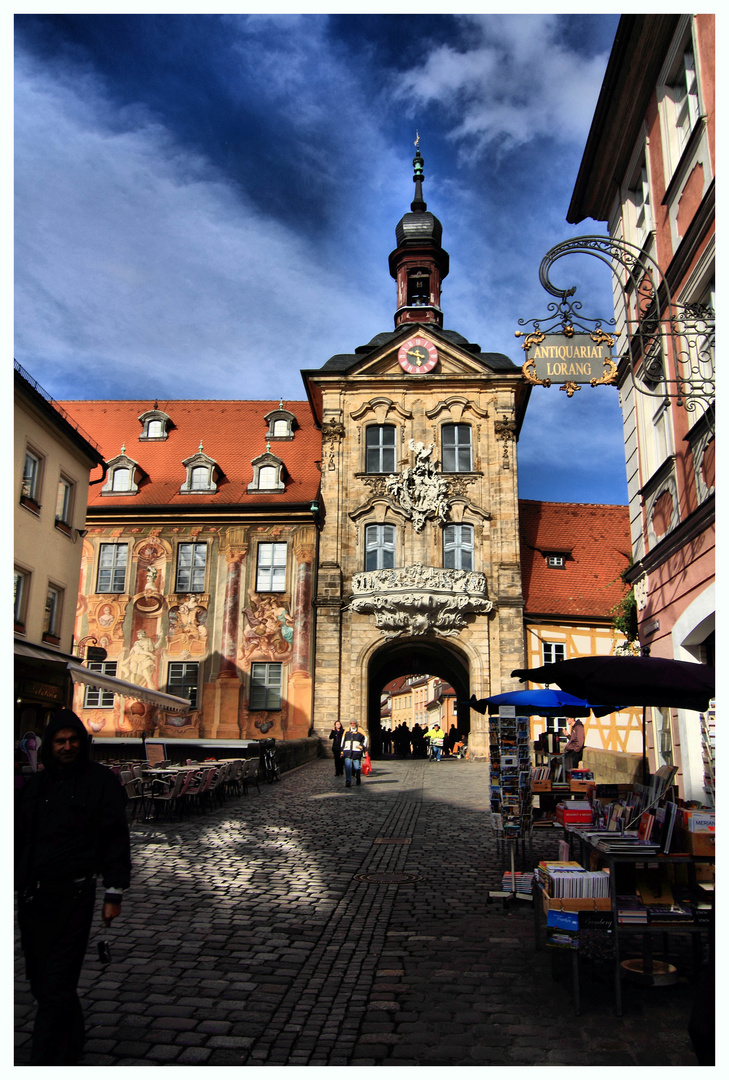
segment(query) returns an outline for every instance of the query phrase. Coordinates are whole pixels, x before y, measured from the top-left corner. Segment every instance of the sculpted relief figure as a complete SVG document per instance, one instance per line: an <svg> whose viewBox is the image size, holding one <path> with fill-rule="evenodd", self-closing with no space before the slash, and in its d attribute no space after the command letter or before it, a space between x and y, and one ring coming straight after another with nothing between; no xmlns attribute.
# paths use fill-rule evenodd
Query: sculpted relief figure
<svg viewBox="0 0 729 1080"><path fill-rule="evenodd" d="M386 479L385 485L388 492L406 514L412 519L415 530L419 532L429 518L433 518L442 524L446 521L449 508L448 487L446 480L437 474L434 462L430 460L434 447L433 442L426 448L423 442L416 443L412 438L409 443L409 448L415 455L415 461L412 467L406 467L399 476L393 474Z"/></svg>

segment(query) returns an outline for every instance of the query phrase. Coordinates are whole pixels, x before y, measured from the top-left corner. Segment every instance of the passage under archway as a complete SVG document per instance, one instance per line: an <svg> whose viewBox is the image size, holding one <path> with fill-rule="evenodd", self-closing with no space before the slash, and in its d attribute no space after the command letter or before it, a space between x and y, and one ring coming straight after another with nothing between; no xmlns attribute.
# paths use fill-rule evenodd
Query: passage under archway
<svg viewBox="0 0 729 1080"><path fill-rule="evenodd" d="M453 688L458 703L467 703L470 697L468 660L461 652L449 644L411 639L406 641L386 642L370 659L368 671L368 697L367 722L371 754L376 757L380 755L380 731L381 695L384 687L395 678L410 675L435 675ZM458 730L464 736L468 734L470 711L466 705L458 711Z"/></svg>

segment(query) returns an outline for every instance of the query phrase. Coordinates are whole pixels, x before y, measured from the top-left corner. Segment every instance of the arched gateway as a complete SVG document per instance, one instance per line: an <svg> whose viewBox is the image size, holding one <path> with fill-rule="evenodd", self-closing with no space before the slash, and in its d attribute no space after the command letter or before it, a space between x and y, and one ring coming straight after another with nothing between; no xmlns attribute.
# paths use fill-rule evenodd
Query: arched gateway
<svg viewBox="0 0 729 1080"><path fill-rule="evenodd" d="M466 703L470 697L468 659L456 645L431 642L419 642L414 639L393 644L386 644L378 647L370 659L367 702L367 725L373 757L379 755L380 700L382 689L394 678L407 675L435 675L454 688L457 703ZM459 711L459 730L464 734L468 733L470 710L462 707Z"/></svg>
<svg viewBox="0 0 729 1080"><path fill-rule="evenodd" d="M314 730L326 744L333 721L354 718L373 732L379 730L379 691L396 674L438 674L455 688L458 700L486 696L510 684L510 671L522 663L524 651L518 516L516 443L530 392L520 369L504 354L486 352L454 331L444 329L440 302L441 282L448 272L448 255L441 246L442 226L422 200L423 160L418 150L414 163L415 200L396 228L397 248L390 255L390 273L398 281L395 327L349 355L335 355L320 369L302 371L308 397L322 433L321 488L318 502L319 550L315 599ZM470 730L469 749L475 757L488 757L487 718L475 713L459 720Z"/></svg>

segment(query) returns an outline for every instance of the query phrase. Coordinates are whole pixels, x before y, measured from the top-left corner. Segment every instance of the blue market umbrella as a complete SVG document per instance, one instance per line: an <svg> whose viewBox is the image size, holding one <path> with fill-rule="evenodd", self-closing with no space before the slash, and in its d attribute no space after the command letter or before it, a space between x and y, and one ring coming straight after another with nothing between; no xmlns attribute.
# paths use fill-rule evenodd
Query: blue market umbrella
<svg viewBox="0 0 729 1080"><path fill-rule="evenodd" d="M548 688L544 689L522 690L500 694L483 699L470 698L470 707L484 714L490 706L494 707L511 705L523 710L526 714L547 717L561 716L578 717L586 717L590 715L591 707L588 702L563 691Z"/></svg>

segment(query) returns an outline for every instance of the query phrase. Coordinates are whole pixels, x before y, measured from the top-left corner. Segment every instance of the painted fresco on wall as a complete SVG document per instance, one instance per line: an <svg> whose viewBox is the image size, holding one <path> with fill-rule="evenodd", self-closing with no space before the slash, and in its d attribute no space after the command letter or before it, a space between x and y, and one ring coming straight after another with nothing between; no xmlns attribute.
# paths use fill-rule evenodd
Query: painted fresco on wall
<svg viewBox="0 0 729 1080"><path fill-rule="evenodd" d="M294 625L293 620L286 608L279 600L268 597L260 597L253 592L249 592L250 606L244 606L242 610L246 620L242 635L242 640L238 655L241 667L248 672L253 661L264 660L286 663L290 661L293 651Z"/></svg>

